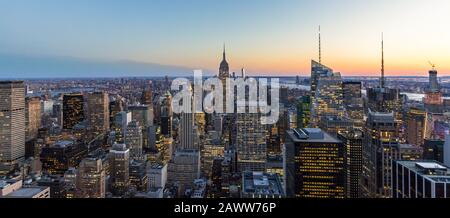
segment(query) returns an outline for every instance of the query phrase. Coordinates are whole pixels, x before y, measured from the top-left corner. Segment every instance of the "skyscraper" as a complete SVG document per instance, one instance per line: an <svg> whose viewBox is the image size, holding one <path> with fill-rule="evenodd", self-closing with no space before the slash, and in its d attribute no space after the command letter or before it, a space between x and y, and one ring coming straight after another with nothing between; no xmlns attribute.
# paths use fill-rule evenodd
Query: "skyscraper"
<svg viewBox="0 0 450 218"><path fill-rule="evenodd" d="M128 124L125 135L125 142L126 146L130 149L130 154L132 158L140 158L143 153L143 137L142 128L139 123L138 121L133 120Z"/></svg>
<svg viewBox="0 0 450 218"><path fill-rule="evenodd" d="M152 105L153 103L153 94L151 89L150 88L146 88L144 87L142 94L141 100L141 104L148 105Z"/></svg>
<svg viewBox="0 0 450 218"><path fill-rule="evenodd" d="M77 177L79 181L78 183L78 187L80 194L80 198L105 198L106 183L105 178L105 170L103 166L103 163L101 159L97 157L87 157L82 160L77 171L78 173Z"/></svg>
<svg viewBox="0 0 450 218"><path fill-rule="evenodd" d="M429 71L429 90L432 92L438 92L440 89L438 81L437 73L438 73L434 66L433 65L433 69Z"/></svg>
<svg viewBox="0 0 450 218"><path fill-rule="evenodd" d="M122 111L118 113L115 116L113 124L113 130L115 131L116 141L116 142L120 143L124 143L125 136L128 124L132 121L132 116L131 112L128 112Z"/></svg>
<svg viewBox="0 0 450 218"><path fill-rule="evenodd" d="M310 121L313 127L318 127L321 119L328 117L335 117L340 118L346 116L346 114L343 102L343 96L342 79L340 73L333 73L333 70L319 63L312 61L311 76L311 117Z"/></svg>
<svg viewBox="0 0 450 218"><path fill-rule="evenodd" d="M392 176L393 191L392 198L450 198L450 168L447 167L436 161L403 161L395 161L393 165L393 178Z"/></svg>
<svg viewBox="0 0 450 218"><path fill-rule="evenodd" d="M435 111L437 108L439 111L439 107L443 105L443 101L442 94L438 81L437 73L438 73L433 64L433 69L429 71L429 84L426 90L425 96L423 100L425 105L427 109L431 111Z"/></svg>
<svg viewBox="0 0 450 218"><path fill-rule="evenodd" d="M112 98L109 104L110 120L110 124L112 128L113 121L117 113L124 111L124 102L122 98L122 97L117 95Z"/></svg>
<svg viewBox="0 0 450 218"><path fill-rule="evenodd" d="M129 173L130 151L125 144L114 144L110 151L109 156L111 172L111 176L110 181L113 194L118 195L122 195L128 190L129 186Z"/></svg>
<svg viewBox="0 0 450 218"><path fill-rule="evenodd" d="M440 139L426 139L424 140L423 151L424 151L423 155L423 159L426 160L434 160L441 163L444 163L444 145L445 141Z"/></svg>
<svg viewBox="0 0 450 218"><path fill-rule="evenodd" d="M371 88L367 89L368 107L370 110L378 112L393 112L397 113L401 108L401 101L398 89L393 89L385 87L386 88L382 88L376 87L378 88Z"/></svg>
<svg viewBox="0 0 450 218"><path fill-rule="evenodd" d="M398 112L401 108L401 103L400 94L398 89L391 89L386 86L385 76L384 59L384 41L382 38L382 46L381 50L382 54L381 59L381 73L380 82L379 86L375 88L371 88L367 89L368 104L368 108L373 111L378 112L395 112L395 117L398 121L398 116L399 116Z"/></svg>
<svg viewBox="0 0 450 218"><path fill-rule="evenodd" d="M148 140L147 131L146 131L149 126L154 126L153 122L154 118L153 109L152 105L134 105L128 107L128 112L129 110L132 114L132 119L139 122L140 127L141 126L143 137L143 147L147 147L148 145Z"/></svg>
<svg viewBox="0 0 450 218"><path fill-rule="evenodd" d="M26 124L26 140L28 140L36 138L38 133L38 129L40 128L41 124L41 103L39 98L26 98L25 120Z"/></svg>
<svg viewBox="0 0 450 218"><path fill-rule="evenodd" d="M179 149L175 151L172 159L168 164L168 183L179 187L179 193L183 193L188 188L192 188L194 180L200 178L200 152L195 149Z"/></svg>
<svg viewBox="0 0 450 218"><path fill-rule="evenodd" d="M223 57L219 67L219 74L218 76L220 80L221 80L224 87L224 102L223 106L225 106L226 87L226 79L230 77L229 68L228 61L227 63L226 56L225 46L224 44L223 53Z"/></svg>
<svg viewBox="0 0 450 218"><path fill-rule="evenodd" d="M266 139L266 131L265 126L261 124L260 117L260 113L238 113L236 123L237 132L236 139L236 146L238 167L240 172L249 171L265 171L266 167L267 148Z"/></svg>
<svg viewBox="0 0 450 218"><path fill-rule="evenodd" d="M128 111L132 112L132 119L138 121L143 128L149 126L153 125L153 110L151 105L133 105L128 107Z"/></svg>
<svg viewBox="0 0 450 218"><path fill-rule="evenodd" d="M333 74L333 70L330 68L320 63L313 60L311 60L311 75L310 79L311 95L312 98L311 101L312 102L316 101L313 99L315 98L317 89L318 81L321 77L325 77L329 76Z"/></svg>
<svg viewBox="0 0 450 218"><path fill-rule="evenodd" d="M9 172L12 168L12 166L18 162L23 160L25 155L25 135L26 131L25 122L25 89L23 81L0 81L0 104L0 175Z"/></svg>
<svg viewBox="0 0 450 218"><path fill-rule="evenodd" d="M387 196L389 191L387 187L388 182L387 178L390 174L392 157L391 158L387 158L390 152L394 146L399 144L398 133L393 111L392 113L371 112L369 108L369 112L365 128L365 134L363 150L363 165L361 186L362 190L362 196L364 197Z"/></svg>
<svg viewBox="0 0 450 218"><path fill-rule="evenodd" d="M78 166L82 159L87 153L87 149L84 145L77 143L73 141L59 141L49 146L43 147L40 153L40 160L42 164L42 171L47 172L51 174L62 174L70 168Z"/></svg>
<svg viewBox="0 0 450 218"><path fill-rule="evenodd" d="M305 128L303 129L294 129L287 131L288 137L284 148L285 180L286 193L288 197L315 198L346 198L346 163L345 158L346 148L342 141L337 139L317 128Z"/></svg>
<svg viewBox="0 0 450 218"><path fill-rule="evenodd" d="M361 193L360 188L361 175L363 162L362 160L363 150L363 131L355 129L347 133L339 133L338 138L343 142L346 147L346 154L347 178L346 182L347 188L346 187L347 192L346 194L348 198L359 198Z"/></svg>
<svg viewBox="0 0 450 218"><path fill-rule="evenodd" d="M231 99L227 99L228 93L233 94L235 94L235 89L234 87L232 91L227 89L227 84L229 77L230 79L229 65L226 59L226 56L225 45L224 43L222 58L222 60L219 67L219 72L218 77L221 81L222 82L223 96L223 113L221 114L213 114L216 116L221 116L223 117L223 121L222 138L227 144L227 145L231 145L233 140L232 136L235 129L233 129L233 125L235 118L234 114L226 114L226 106L228 101L235 101L235 98Z"/></svg>
<svg viewBox="0 0 450 218"><path fill-rule="evenodd" d="M347 112L348 117L353 121L355 129L356 128L362 128L364 124L364 109L362 93L362 83L360 82L343 82L343 97L344 101L343 102Z"/></svg>
<svg viewBox="0 0 450 218"><path fill-rule="evenodd" d="M63 128L66 129L71 129L77 124L84 120L84 112L83 95L81 94L64 94L63 99Z"/></svg>
<svg viewBox="0 0 450 218"><path fill-rule="evenodd" d="M416 160L422 158L423 150L421 147L408 144L399 144L398 133L395 120L393 113L380 113L370 112L367 121L365 134L366 134L363 150L363 171L362 190L363 197L390 197L392 194L392 186L391 182L393 162L395 160Z"/></svg>
<svg viewBox="0 0 450 218"><path fill-rule="evenodd" d="M194 142L194 113L185 113L183 111L180 115L179 136L180 145L179 149L199 149L198 144L197 146Z"/></svg>
<svg viewBox="0 0 450 218"><path fill-rule="evenodd" d="M428 116L426 111L418 109L419 108L411 108L408 112L406 118L406 139L409 144L411 144L419 146L423 146L424 142L424 140L427 136L428 131L429 132L428 128L432 128L428 126Z"/></svg>
<svg viewBox="0 0 450 218"><path fill-rule="evenodd" d="M171 103L172 97L170 93L171 92L166 92L166 93L161 103L161 134L165 136L172 136L172 116L173 116L172 112Z"/></svg>
<svg viewBox="0 0 450 218"><path fill-rule="evenodd" d="M311 96L302 96L299 101L297 105L297 127L300 128L306 128L309 126L310 122L311 101Z"/></svg>
<svg viewBox="0 0 450 218"><path fill-rule="evenodd" d="M98 92L88 93L86 98L87 102L87 110L88 108L87 119L89 127L94 137L100 134L104 134L108 131L110 127L109 112L109 98L107 92Z"/></svg>

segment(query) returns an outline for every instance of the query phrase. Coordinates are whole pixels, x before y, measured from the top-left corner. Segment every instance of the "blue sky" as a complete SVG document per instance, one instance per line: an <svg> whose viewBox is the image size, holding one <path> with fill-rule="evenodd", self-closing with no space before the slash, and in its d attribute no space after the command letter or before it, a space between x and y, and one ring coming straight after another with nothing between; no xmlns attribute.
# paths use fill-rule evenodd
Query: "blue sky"
<svg viewBox="0 0 450 218"><path fill-rule="evenodd" d="M25 76L52 76L59 70L64 73L82 75L84 70L89 68L89 62L83 68L83 59L104 66L95 69L104 73L125 60L142 63L151 63L179 67L216 70L220 60L222 44L226 42L231 69L236 71L242 67L255 74L266 74L279 73L289 75L309 73L309 60L317 57L317 26L322 25L324 62L344 74L377 74L379 70L380 34L385 31L387 73L393 75L409 73L426 74L428 59L435 61L442 71L450 70L448 62L450 47L450 31L445 27L450 19L450 2L443 0L422 1L416 0L339 0L243 0L133 0L129 1L111 0L18 0L14 1L0 0L0 62L7 65L11 58L30 60L30 67L17 65L0 66L0 78L9 73ZM71 67L49 70L40 62L40 72L33 72L36 62L44 59L45 64L58 66L68 59L81 65L75 71ZM153 66L149 74L157 74L158 68ZM163 73L170 73L170 68L162 68ZM132 69L124 75L137 74ZM119 71L127 71L125 66ZM92 71L85 74L91 75Z"/></svg>

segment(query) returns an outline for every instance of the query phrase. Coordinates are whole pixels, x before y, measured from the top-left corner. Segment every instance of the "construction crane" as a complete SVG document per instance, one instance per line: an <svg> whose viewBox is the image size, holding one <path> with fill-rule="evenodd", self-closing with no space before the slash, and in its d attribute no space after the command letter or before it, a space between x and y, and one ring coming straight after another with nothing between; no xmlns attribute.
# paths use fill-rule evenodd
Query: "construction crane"
<svg viewBox="0 0 450 218"><path fill-rule="evenodd" d="M433 71L434 70L435 70L436 65L434 64L430 61L427 62L432 66Z"/></svg>

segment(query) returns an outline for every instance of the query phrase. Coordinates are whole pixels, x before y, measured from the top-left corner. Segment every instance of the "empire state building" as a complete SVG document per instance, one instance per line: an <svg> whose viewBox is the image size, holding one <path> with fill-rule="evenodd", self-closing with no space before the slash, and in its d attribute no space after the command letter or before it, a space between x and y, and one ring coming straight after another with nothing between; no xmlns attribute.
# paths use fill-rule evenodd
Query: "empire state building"
<svg viewBox="0 0 450 218"><path fill-rule="evenodd" d="M226 90L227 84L227 80L230 76L229 71L229 66L227 61L226 60L226 55L225 46L224 44L223 51L223 58L220 64L219 71L219 76L218 76L222 83L223 89L223 113L227 112L226 111L226 103L228 99L227 98L227 88Z"/></svg>
<svg viewBox="0 0 450 218"><path fill-rule="evenodd" d="M225 84L225 79L229 77L229 66L226 60L226 54L225 47L224 45L223 52L223 58L220 64L219 71L219 77L222 81L223 84Z"/></svg>

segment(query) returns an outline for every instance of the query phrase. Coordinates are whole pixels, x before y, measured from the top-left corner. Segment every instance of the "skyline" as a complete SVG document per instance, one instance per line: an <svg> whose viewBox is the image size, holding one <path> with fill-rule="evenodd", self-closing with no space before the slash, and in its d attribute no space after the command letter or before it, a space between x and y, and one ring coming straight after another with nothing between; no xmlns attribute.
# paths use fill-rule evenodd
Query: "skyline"
<svg viewBox="0 0 450 218"><path fill-rule="evenodd" d="M224 42L227 48L227 58L232 71L238 72L243 67L252 75L308 76L310 72L310 59L318 59L318 26L321 25L322 49L322 63L347 76L363 75L379 76L381 64L381 32L384 32L386 76L426 76L430 67L428 61L435 63L440 76L450 76L450 40L450 31L443 28L450 15L444 14L450 7L449 1L437 0L429 2L399 0L394 2L385 0L360 2L352 0L339 1L253 1L237 2L233 0L218 4L212 1L197 0L188 2L176 0L170 1L135 1L128 3L117 1L88 1L66 2L47 0L39 3L24 1L4 2L0 12L0 71L0 77L23 77L88 76L95 73L99 76L156 76L161 73L178 76L189 70L199 69L216 74Z"/></svg>

